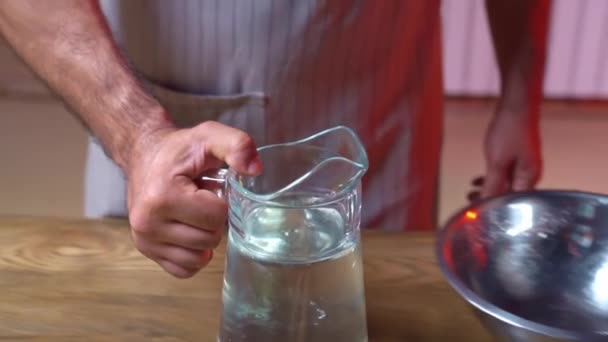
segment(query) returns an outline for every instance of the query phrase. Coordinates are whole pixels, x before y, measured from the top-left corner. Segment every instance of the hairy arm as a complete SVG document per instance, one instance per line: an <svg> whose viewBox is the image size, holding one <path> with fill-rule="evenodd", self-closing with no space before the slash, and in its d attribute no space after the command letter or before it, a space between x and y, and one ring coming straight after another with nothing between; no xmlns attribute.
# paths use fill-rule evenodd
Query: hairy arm
<svg viewBox="0 0 608 342"><path fill-rule="evenodd" d="M145 146L147 140L154 136L154 132L172 127L171 120L160 104L144 91L114 43L97 1L87 0L58 0L48 1L26 0L2 0L0 4L0 31L16 52L43 81L66 102L100 141L107 153L122 169L127 169L136 151L135 146Z"/></svg>
<svg viewBox="0 0 608 342"><path fill-rule="evenodd" d="M220 242L227 218L226 202L205 188L199 188L197 180L207 170L226 163L238 172L245 174L259 174L262 168L254 142L245 132L209 120L191 128L176 129L162 106L142 88L115 46L96 0L1 0L0 5L0 30L21 57L73 110L101 142L106 152L124 170L128 184L127 203L133 243L142 254L155 261L170 274L180 278L191 277L211 260L213 250Z"/></svg>

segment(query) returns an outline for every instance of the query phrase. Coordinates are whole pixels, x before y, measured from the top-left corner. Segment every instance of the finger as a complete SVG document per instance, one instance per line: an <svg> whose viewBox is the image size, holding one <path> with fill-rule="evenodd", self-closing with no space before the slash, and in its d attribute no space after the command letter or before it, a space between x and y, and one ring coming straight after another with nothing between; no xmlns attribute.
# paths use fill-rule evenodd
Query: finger
<svg viewBox="0 0 608 342"><path fill-rule="evenodd" d="M168 210L168 217L175 221L200 229L212 232L222 230L226 226L228 209L226 202L218 197L210 191L203 189L197 189L197 190L176 196L172 199L170 208Z"/></svg>
<svg viewBox="0 0 608 342"><path fill-rule="evenodd" d="M167 224L166 228L159 232L158 241L161 242L198 251L216 248L220 242L223 234L223 230L208 231L177 223Z"/></svg>
<svg viewBox="0 0 608 342"><path fill-rule="evenodd" d="M168 260L161 259L156 261L166 272L172 275L177 278L184 279L189 278L195 275L198 271L198 269L196 270L187 269Z"/></svg>
<svg viewBox="0 0 608 342"><path fill-rule="evenodd" d="M475 186L476 187L480 187L484 185L484 177L482 176L478 176L472 180L471 185Z"/></svg>
<svg viewBox="0 0 608 342"><path fill-rule="evenodd" d="M518 167L515 171L513 180L512 187L514 191L524 191L533 189L537 183L539 179L539 173L533 169L528 167Z"/></svg>
<svg viewBox="0 0 608 342"><path fill-rule="evenodd" d="M475 202L481 199L481 193L478 191L472 191L467 194L467 198L469 202Z"/></svg>
<svg viewBox="0 0 608 342"><path fill-rule="evenodd" d="M225 162L238 172L247 175L256 175L262 172L262 166L257 151L256 146L251 136L242 131L214 121L207 121L195 127L195 131L205 142L206 154L210 154L210 156Z"/></svg>
<svg viewBox="0 0 608 342"><path fill-rule="evenodd" d="M214 255L212 249L199 251L195 250L181 248L165 244L154 243L147 239L143 239L136 235L132 235L135 244L138 249L143 255L156 262L167 272L179 278L187 278L192 276L202 268L208 265Z"/></svg>
<svg viewBox="0 0 608 342"><path fill-rule="evenodd" d="M166 260L187 270L199 270L209 262L210 253L202 250L194 250L190 249L167 244L157 244L156 251L158 256L157 260Z"/></svg>
<svg viewBox="0 0 608 342"><path fill-rule="evenodd" d="M203 267L207 266L209 263L213 258L213 249L206 249L208 250L203 250L200 256L202 261Z"/></svg>

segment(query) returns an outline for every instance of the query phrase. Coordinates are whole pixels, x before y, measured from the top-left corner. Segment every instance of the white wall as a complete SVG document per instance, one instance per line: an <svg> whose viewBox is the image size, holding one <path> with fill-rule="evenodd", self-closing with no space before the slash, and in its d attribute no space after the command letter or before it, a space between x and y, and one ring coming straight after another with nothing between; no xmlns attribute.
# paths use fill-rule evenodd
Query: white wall
<svg viewBox="0 0 608 342"><path fill-rule="evenodd" d="M553 4L548 41L548 57L545 81L545 96L551 98L585 98L608 99L608 0L553 0ZM474 95L486 96L496 95L498 90L498 76L491 43L483 0L443 0L443 28L444 50L445 88L448 94L461 96Z"/></svg>

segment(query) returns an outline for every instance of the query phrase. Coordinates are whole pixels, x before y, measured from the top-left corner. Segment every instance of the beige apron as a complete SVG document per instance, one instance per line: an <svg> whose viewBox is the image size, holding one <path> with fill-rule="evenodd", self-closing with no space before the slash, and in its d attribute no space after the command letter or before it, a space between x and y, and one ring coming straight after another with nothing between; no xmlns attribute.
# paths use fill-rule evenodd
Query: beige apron
<svg viewBox="0 0 608 342"><path fill-rule="evenodd" d="M370 170L364 179L362 227L392 230L433 229L435 225L437 183L442 130L442 92L439 11L439 0L254 0L102 0L103 9L114 36L138 72L153 85L152 92L169 110L181 126L187 127L206 120L217 120L244 130L253 136L258 145L293 140L336 125L348 125L362 137L370 158ZM124 180L121 173L91 141L86 174L86 216L126 216Z"/></svg>

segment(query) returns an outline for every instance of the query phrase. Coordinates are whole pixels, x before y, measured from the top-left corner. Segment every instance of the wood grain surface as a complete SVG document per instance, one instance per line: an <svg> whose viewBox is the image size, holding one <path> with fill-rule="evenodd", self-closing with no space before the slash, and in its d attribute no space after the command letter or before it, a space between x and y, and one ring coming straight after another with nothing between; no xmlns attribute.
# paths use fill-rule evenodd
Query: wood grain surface
<svg viewBox="0 0 608 342"><path fill-rule="evenodd" d="M211 264L192 279L180 280L167 275L154 263L139 254L132 246L127 223L119 220L98 221L24 217L0 217L0 341L214 341L219 322L224 256L223 245L218 249ZM436 265L433 252L433 238L432 234L365 232L363 242L367 310L370 341L491 341L490 337L478 322L468 307L444 281Z"/></svg>

